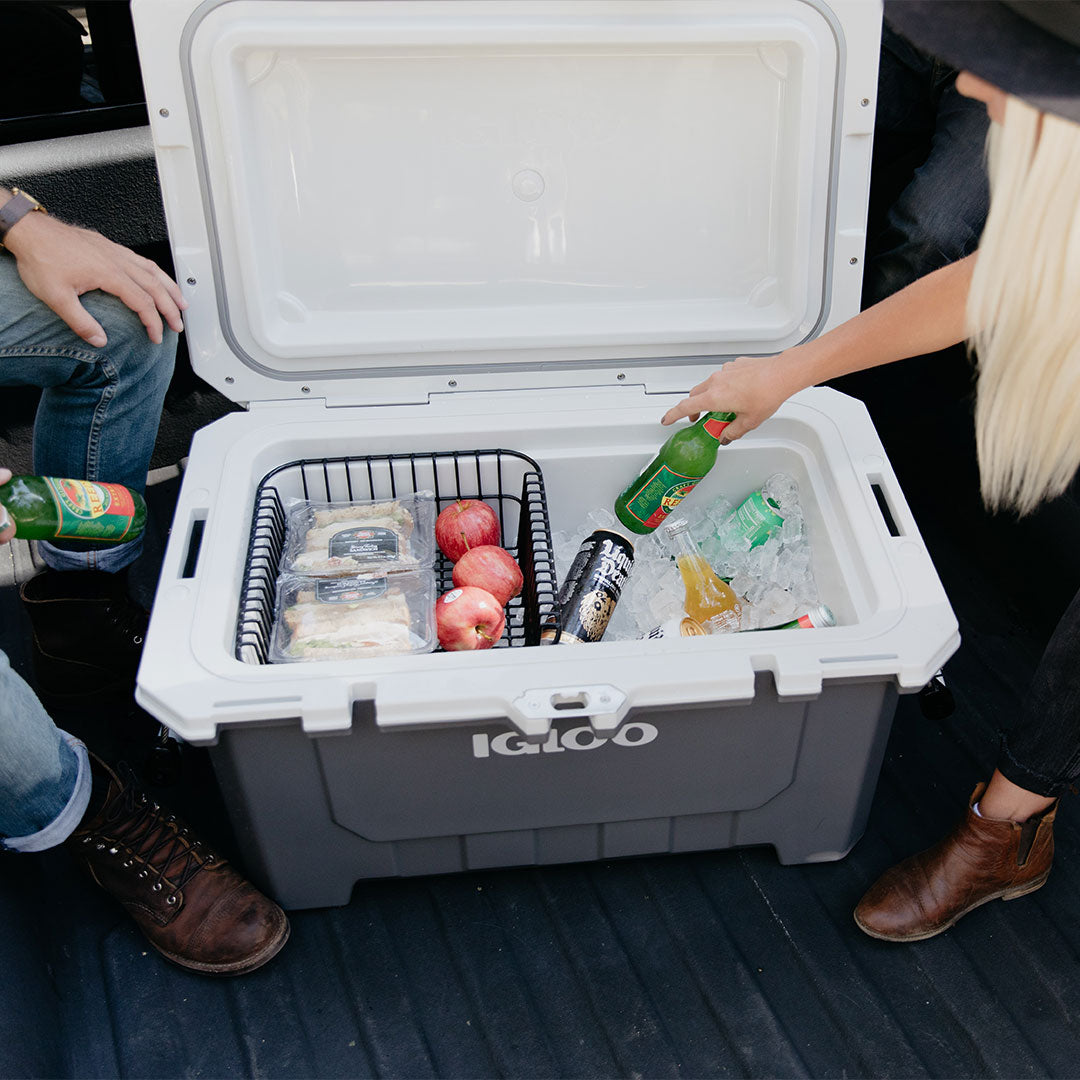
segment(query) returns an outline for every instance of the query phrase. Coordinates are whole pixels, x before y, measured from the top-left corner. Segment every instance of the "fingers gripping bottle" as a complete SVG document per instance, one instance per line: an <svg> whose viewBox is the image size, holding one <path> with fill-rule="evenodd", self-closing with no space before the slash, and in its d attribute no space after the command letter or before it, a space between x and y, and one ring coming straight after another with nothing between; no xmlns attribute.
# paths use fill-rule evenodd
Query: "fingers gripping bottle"
<svg viewBox="0 0 1080 1080"><path fill-rule="evenodd" d="M624 526L635 533L646 534L655 530L709 471L715 462L723 431L736 416L730 412L708 412L695 423L674 433L662 446L656 456L616 499L614 507L616 515Z"/></svg>
<svg viewBox="0 0 1080 1080"><path fill-rule="evenodd" d="M673 553L685 587L686 596L684 606L687 615L701 625L706 632L712 634L739 630L742 611L740 602L731 587L716 575L699 551L689 532L689 523L685 518L668 523L665 527L666 538Z"/></svg>

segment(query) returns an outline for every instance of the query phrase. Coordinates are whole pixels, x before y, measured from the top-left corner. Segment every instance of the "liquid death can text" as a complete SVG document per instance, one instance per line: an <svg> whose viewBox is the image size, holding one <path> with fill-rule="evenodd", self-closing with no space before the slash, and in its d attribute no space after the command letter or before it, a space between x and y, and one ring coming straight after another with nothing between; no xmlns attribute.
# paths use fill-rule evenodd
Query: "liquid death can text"
<svg viewBox="0 0 1080 1080"><path fill-rule="evenodd" d="M584 541L575 558L559 593L559 613L556 621L544 628L540 640L549 643L589 643L599 641L605 632L633 565L633 544L618 532L598 529Z"/></svg>

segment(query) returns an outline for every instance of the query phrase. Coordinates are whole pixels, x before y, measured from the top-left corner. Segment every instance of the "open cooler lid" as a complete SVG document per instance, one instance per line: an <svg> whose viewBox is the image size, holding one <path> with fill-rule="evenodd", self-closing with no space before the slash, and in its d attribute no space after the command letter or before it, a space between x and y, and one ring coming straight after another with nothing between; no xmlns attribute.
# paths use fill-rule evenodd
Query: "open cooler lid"
<svg viewBox="0 0 1080 1080"><path fill-rule="evenodd" d="M499 0L135 0L136 26L177 272L192 305L186 316L193 363L200 375L236 400L324 398L331 404L423 400L435 390L611 382L616 376L657 390L684 389L694 377L674 357L715 366L716 357L778 351L857 311L880 8L873 0Z"/></svg>

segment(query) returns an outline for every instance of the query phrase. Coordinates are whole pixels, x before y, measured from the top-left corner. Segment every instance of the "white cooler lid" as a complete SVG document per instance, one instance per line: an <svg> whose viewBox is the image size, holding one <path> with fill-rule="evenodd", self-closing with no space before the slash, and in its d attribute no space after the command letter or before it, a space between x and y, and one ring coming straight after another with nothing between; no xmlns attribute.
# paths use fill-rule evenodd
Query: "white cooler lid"
<svg viewBox="0 0 1080 1080"><path fill-rule="evenodd" d="M843 0L830 6L794 0L246 0L135 0L136 25L177 272L192 305L186 318L194 368L235 400L322 398L333 404L420 399L467 376L470 389L606 382L633 367L651 391L686 387L686 368L669 358L774 353L857 311L879 14L875 0Z"/></svg>

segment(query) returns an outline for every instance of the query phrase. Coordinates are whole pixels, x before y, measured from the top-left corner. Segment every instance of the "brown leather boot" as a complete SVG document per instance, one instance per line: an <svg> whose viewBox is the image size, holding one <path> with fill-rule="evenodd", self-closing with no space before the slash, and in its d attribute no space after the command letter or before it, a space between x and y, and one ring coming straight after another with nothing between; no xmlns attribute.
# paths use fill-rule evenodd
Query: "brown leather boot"
<svg viewBox="0 0 1080 1080"><path fill-rule="evenodd" d="M982 818L972 810L986 786L980 783L972 795L965 818L938 844L907 859L885 872L860 901L853 915L857 924L868 936L891 941L915 941L932 937L951 927L967 912L995 898L1014 899L1039 889L1047 880L1053 856L1053 825L1058 803L1023 823Z"/></svg>
<svg viewBox="0 0 1080 1080"><path fill-rule="evenodd" d="M123 904L152 945L168 959L185 968L211 975L238 975L252 971L270 960L283 946L289 934L289 924L281 909L252 886L224 859L207 849L176 816L168 813L139 790L132 777L121 778L91 754L93 769L108 778L107 796L100 810L85 820L66 842L69 851L103 889Z"/></svg>

